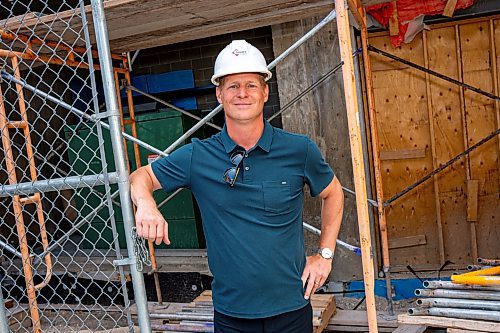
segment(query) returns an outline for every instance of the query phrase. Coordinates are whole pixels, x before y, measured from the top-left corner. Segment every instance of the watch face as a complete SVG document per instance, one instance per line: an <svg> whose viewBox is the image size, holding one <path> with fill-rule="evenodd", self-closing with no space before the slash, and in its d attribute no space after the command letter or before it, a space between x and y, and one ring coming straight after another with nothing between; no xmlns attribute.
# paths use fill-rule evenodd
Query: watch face
<svg viewBox="0 0 500 333"><path fill-rule="evenodd" d="M329 259L333 257L333 254L331 249L327 248L323 248L321 252L322 257L326 259Z"/></svg>

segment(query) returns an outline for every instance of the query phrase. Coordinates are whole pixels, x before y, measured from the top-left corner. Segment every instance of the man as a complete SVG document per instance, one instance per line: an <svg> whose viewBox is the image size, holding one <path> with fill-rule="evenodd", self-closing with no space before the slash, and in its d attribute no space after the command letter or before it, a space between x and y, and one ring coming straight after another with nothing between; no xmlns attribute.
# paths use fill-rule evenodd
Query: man
<svg viewBox="0 0 500 333"><path fill-rule="evenodd" d="M221 132L205 140L193 139L192 143L179 148L170 155L138 170L130 176L132 199L137 207L136 222L138 235L156 242L169 244L168 225L157 208L152 196L154 190L161 188L169 192L181 187L191 188L200 208L207 245L209 265L213 276L214 327L217 333L249 332L302 333L312 332L312 310L309 301L310 295L325 282L331 270L333 253L342 218L343 193L339 182L313 142L305 136L289 133L271 126L263 117L264 103L268 100L269 89L266 82L271 76L261 52L245 41L239 40L228 45L217 57L212 81L216 86L217 99L224 106L225 126ZM304 184L308 184L311 194L322 198L322 230L318 254L305 258L302 220L303 191Z"/></svg>

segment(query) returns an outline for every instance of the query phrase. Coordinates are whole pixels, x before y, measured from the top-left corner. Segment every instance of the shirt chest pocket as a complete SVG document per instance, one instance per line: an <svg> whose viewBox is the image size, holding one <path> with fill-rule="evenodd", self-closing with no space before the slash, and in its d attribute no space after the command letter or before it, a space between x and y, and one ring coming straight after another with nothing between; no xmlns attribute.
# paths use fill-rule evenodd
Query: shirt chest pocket
<svg viewBox="0 0 500 333"><path fill-rule="evenodd" d="M291 188L289 182L285 181L265 181L262 185L263 192L264 206L265 210L270 213L276 214L283 213L289 211L291 204Z"/></svg>

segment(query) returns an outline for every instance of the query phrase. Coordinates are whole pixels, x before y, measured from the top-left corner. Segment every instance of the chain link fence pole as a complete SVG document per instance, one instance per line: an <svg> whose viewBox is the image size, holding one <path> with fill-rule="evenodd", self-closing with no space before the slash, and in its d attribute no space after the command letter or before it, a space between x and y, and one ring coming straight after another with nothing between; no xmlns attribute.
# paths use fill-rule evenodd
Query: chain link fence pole
<svg viewBox="0 0 500 333"><path fill-rule="evenodd" d="M116 91L114 85L114 76L106 24L103 4L102 0L91 0L92 12L97 45L99 52L99 57L105 97L107 108L111 139L113 147L116 169L119 176L118 184L119 188L128 255L132 259L129 263L129 267L131 272L140 331L143 332L150 332L151 328L147 303L147 300L142 272L138 271L136 264L138 259L134 253L134 241L132 237L134 219L130 191L129 175L125 155L125 149L121 132L121 126Z"/></svg>

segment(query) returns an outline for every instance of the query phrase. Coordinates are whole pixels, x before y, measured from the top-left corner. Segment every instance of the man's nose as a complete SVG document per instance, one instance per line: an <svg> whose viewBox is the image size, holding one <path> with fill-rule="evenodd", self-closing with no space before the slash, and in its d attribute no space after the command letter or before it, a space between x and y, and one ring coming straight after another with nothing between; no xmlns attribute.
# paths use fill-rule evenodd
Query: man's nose
<svg viewBox="0 0 500 333"><path fill-rule="evenodd" d="M246 87L242 86L241 87L240 86L238 90L237 94L238 92L238 97L241 97L242 98L247 96L248 95L248 91Z"/></svg>

